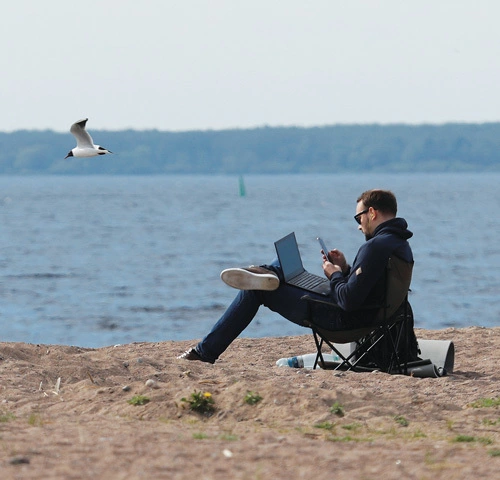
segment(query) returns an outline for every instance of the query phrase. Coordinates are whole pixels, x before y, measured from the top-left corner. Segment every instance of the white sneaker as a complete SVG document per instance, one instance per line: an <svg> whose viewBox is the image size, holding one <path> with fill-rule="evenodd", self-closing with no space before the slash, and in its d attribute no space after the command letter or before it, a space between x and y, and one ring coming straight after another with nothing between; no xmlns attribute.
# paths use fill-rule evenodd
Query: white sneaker
<svg viewBox="0 0 500 480"><path fill-rule="evenodd" d="M269 291L276 290L279 286L279 278L275 273L262 267L250 266L251 267L239 268L232 268L223 270L220 275L221 279L228 285L234 288L242 290L265 290Z"/></svg>

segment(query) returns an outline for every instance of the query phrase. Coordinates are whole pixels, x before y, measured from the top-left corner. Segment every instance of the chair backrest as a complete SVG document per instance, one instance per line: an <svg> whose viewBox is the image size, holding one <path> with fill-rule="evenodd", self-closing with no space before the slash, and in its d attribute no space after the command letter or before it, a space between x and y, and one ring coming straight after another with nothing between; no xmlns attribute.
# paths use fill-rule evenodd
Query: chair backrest
<svg viewBox="0 0 500 480"><path fill-rule="evenodd" d="M405 300L409 290L412 276L413 262L407 262L395 256L389 258L386 270L386 288L384 305L378 312L376 317L377 321L383 321L389 318L395 313Z"/></svg>

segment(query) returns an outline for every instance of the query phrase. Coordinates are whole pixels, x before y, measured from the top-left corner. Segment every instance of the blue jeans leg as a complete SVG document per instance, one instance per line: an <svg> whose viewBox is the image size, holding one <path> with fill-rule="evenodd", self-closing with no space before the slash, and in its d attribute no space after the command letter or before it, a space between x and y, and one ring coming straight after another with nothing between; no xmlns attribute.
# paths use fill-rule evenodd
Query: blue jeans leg
<svg viewBox="0 0 500 480"><path fill-rule="evenodd" d="M279 289L272 291L240 291L234 300L209 333L197 346L198 353L208 360L215 361L252 321L261 305L265 306L297 325L303 326L308 313L308 304L300 299L306 292L295 287L287 285L281 282Z"/></svg>

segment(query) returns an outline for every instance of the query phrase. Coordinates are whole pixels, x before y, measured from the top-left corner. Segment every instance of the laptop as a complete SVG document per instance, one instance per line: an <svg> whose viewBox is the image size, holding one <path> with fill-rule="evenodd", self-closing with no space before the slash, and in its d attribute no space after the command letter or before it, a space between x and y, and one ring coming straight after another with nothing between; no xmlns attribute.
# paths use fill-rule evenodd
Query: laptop
<svg viewBox="0 0 500 480"><path fill-rule="evenodd" d="M279 240L275 242L275 247L284 277L285 283L291 285L298 287L304 290L327 296L330 292L330 284L328 278L310 273L304 269L294 231Z"/></svg>

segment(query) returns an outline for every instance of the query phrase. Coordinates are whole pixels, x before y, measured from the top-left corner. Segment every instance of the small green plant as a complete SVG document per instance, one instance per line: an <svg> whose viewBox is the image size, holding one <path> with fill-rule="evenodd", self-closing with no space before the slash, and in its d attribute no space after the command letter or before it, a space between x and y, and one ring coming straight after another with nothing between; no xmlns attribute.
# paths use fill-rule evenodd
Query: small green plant
<svg viewBox="0 0 500 480"><path fill-rule="evenodd" d="M342 406L339 402L336 402L331 406L330 411L330 412L336 415L341 417L344 416L344 410Z"/></svg>
<svg viewBox="0 0 500 480"><path fill-rule="evenodd" d="M332 430L334 426L334 424L330 422L326 421L325 422L321 422L314 425L314 428L329 430Z"/></svg>
<svg viewBox="0 0 500 480"><path fill-rule="evenodd" d="M207 434L202 432L197 432L199 433L193 433L193 438L197 440L201 440L209 438Z"/></svg>
<svg viewBox="0 0 500 480"><path fill-rule="evenodd" d="M494 442L489 438L485 437L477 437L466 435L459 435L455 437L453 441L456 442L461 443L459 442L467 443L478 442L485 445L489 445Z"/></svg>
<svg viewBox="0 0 500 480"><path fill-rule="evenodd" d="M211 392L201 392L194 391L188 399L182 397L181 401L189 404L190 410L196 411L200 413L209 413L215 411L214 402Z"/></svg>
<svg viewBox="0 0 500 480"><path fill-rule="evenodd" d="M148 397L141 395L137 395L128 400L129 405L130 404L136 406L138 406L147 404L150 400Z"/></svg>
<svg viewBox="0 0 500 480"><path fill-rule="evenodd" d="M490 426L494 426L500 424L500 418L499 420L483 419L482 422L485 425Z"/></svg>
<svg viewBox="0 0 500 480"><path fill-rule="evenodd" d="M250 405L254 405L261 401L262 399L262 397L257 393L251 392L253 391L248 391L244 398L244 402Z"/></svg>
<svg viewBox="0 0 500 480"><path fill-rule="evenodd" d="M488 451L488 455L492 457L500 457L500 450L496 449L495 449Z"/></svg>
<svg viewBox="0 0 500 480"><path fill-rule="evenodd" d="M489 408L493 407L500 406L500 397L496 398L483 398L469 404L470 407L475 408Z"/></svg>
<svg viewBox="0 0 500 480"><path fill-rule="evenodd" d="M409 425L409 421L402 416L400 415L398 415L394 417L394 420L400 425L404 427L406 427Z"/></svg>
<svg viewBox="0 0 500 480"><path fill-rule="evenodd" d="M489 445L493 443L493 440L489 438L485 437L481 437L476 440L480 441L478 442L484 445Z"/></svg>
<svg viewBox="0 0 500 480"><path fill-rule="evenodd" d="M351 424L347 424L342 426L343 429L350 431L355 431L357 430L362 426L358 423L353 423Z"/></svg>
<svg viewBox="0 0 500 480"><path fill-rule="evenodd" d="M31 426L41 426L43 425L43 421L40 415L36 413L31 413L28 418L28 424Z"/></svg>
<svg viewBox="0 0 500 480"><path fill-rule="evenodd" d="M362 440L349 436L345 436L341 437L337 436L331 436L327 438L328 441L337 442L352 442L350 441L358 442Z"/></svg>
<svg viewBox="0 0 500 480"><path fill-rule="evenodd" d="M15 416L11 413L10 412L6 413L0 412L0 423L4 423L15 419Z"/></svg>
<svg viewBox="0 0 500 480"><path fill-rule="evenodd" d="M474 442L477 440L474 436L464 435L457 435L454 439L453 441L455 442L462 443L469 443Z"/></svg>

